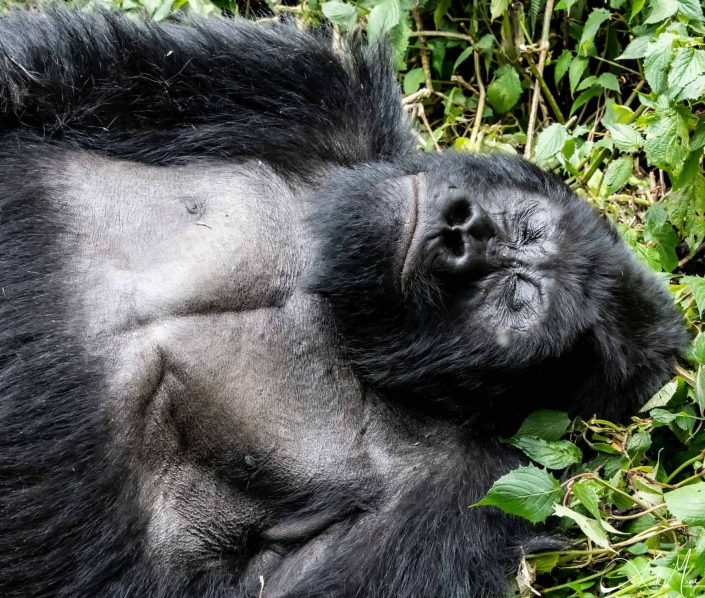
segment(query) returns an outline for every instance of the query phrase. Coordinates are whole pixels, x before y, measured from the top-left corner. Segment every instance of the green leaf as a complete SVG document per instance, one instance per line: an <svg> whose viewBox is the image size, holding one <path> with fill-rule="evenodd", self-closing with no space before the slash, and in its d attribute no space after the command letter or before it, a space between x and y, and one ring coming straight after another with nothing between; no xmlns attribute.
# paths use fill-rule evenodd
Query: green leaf
<svg viewBox="0 0 705 598"><path fill-rule="evenodd" d="M605 174L605 194L610 195L621 190L628 181L631 176L633 169L633 161L631 157L627 156L623 156L611 162L607 168Z"/></svg>
<svg viewBox="0 0 705 598"><path fill-rule="evenodd" d="M622 60L642 58L646 56L648 51L648 47L652 36L648 35L635 38L630 42L621 55L617 57L617 60Z"/></svg>
<svg viewBox="0 0 705 598"><path fill-rule="evenodd" d="M569 70L569 79L571 94L574 94L576 88L581 79L582 75L588 64L588 59L581 56L576 56L571 63Z"/></svg>
<svg viewBox="0 0 705 598"><path fill-rule="evenodd" d="M674 422L679 416L679 414L672 413L663 409L656 408L650 411L650 417L657 423L664 424L668 424Z"/></svg>
<svg viewBox="0 0 705 598"><path fill-rule="evenodd" d="M643 139L639 133L635 130L633 126L625 124L614 124L610 125L605 125L615 146L622 152L633 153L639 150L643 144Z"/></svg>
<svg viewBox="0 0 705 598"><path fill-rule="evenodd" d="M678 94L675 99L678 101L693 100L697 100L705 96L705 75L701 75L683 88Z"/></svg>
<svg viewBox="0 0 705 598"><path fill-rule="evenodd" d="M497 480L484 498L471 506L495 506L507 513L525 518L533 523L544 522L548 516L552 514L554 507L562 498L563 492L557 479L545 470L530 465L520 467L503 476Z"/></svg>
<svg viewBox="0 0 705 598"><path fill-rule="evenodd" d="M602 94L602 90L599 86L594 86L589 89L581 93L576 99L573 103L570 110L571 115L581 107L593 98Z"/></svg>
<svg viewBox="0 0 705 598"><path fill-rule="evenodd" d="M658 23L675 14L679 8L678 0L651 0L650 6L651 10L649 17L645 20L645 24L649 24Z"/></svg>
<svg viewBox="0 0 705 598"><path fill-rule="evenodd" d="M556 504L554 508L554 515L561 517L566 517L574 521L578 526L586 537L587 537L595 544L603 548L611 550L609 539L606 533L598 521L589 518L560 504Z"/></svg>
<svg viewBox="0 0 705 598"><path fill-rule="evenodd" d="M692 292L701 317L705 314L705 278L696 276L685 276L680 280L688 285Z"/></svg>
<svg viewBox="0 0 705 598"><path fill-rule="evenodd" d="M666 86L668 69L671 63L673 53L673 49L671 45L659 45L654 48L646 57L644 61L644 72L646 80L653 91L658 94L663 92Z"/></svg>
<svg viewBox="0 0 705 598"><path fill-rule="evenodd" d="M441 25L444 18L446 18L448 11L451 5L451 0L440 0L434 11L434 23L438 29Z"/></svg>
<svg viewBox="0 0 705 598"><path fill-rule="evenodd" d="M597 84L606 89L619 92L620 88L618 80L616 76L612 73L602 73L597 79Z"/></svg>
<svg viewBox="0 0 705 598"><path fill-rule="evenodd" d="M582 458L582 454L579 448L574 444L568 441L563 440L557 441L548 441L538 438L527 436L510 439L509 444L523 451L529 458L543 466L550 469L563 469L569 466L580 462Z"/></svg>
<svg viewBox="0 0 705 598"><path fill-rule="evenodd" d="M581 55L586 55L590 46L593 42L598 30L602 23L603 23L611 18L611 14L609 10L602 8L596 8L591 12L586 21L579 44L579 51Z"/></svg>
<svg viewBox="0 0 705 598"><path fill-rule="evenodd" d="M498 77L487 87L487 101L497 113L504 113L511 109L517 102L521 96L522 90L519 75L513 67L498 70Z"/></svg>
<svg viewBox="0 0 705 598"><path fill-rule="evenodd" d="M646 131L646 140L644 144L644 149L648 160L651 165L672 172L678 169L684 162L688 152L684 145L687 140L682 138L683 122L680 116L675 110L669 109L657 113L657 118L648 124Z"/></svg>
<svg viewBox="0 0 705 598"><path fill-rule="evenodd" d="M555 61L554 80L556 86L560 82L567 72L572 60L572 53L568 50L563 50L563 51L559 58Z"/></svg>
<svg viewBox="0 0 705 598"><path fill-rule="evenodd" d="M453 72L455 72L461 64L467 60L472 54L473 50L473 46L469 46L463 50L456 60L453 67Z"/></svg>
<svg viewBox="0 0 705 598"><path fill-rule="evenodd" d="M325 17L332 22L340 26L342 31L349 31L353 29L357 23L357 12L354 6L338 0L332 0L322 4L321 9Z"/></svg>
<svg viewBox="0 0 705 598"><path fill-rule="evenodd" d="M601 515L599 509L599 496L598 491L600 487L597 483L591 480L581 480L572 485L571 490L573 494L584 508L597 520L601 520Z"/></svg>
<svg viewBox="0 0 705 598"><path fill-rule="evenodd" d="M678 13L690 19L702 22L704 19L702 2L699 0L677 0L678 6Z"/></svg>
<svg viewBox="0 0 705 598"><path fill-rule="evenodd" d="M695 399L698 406L701 414L705 413L705 366L700 366L697 371L694 390L695 395Z"/></svg>
<svg viewBox="0 0 705 598"><path fill-rule="evenodd" d="M632 461L638 461L646 452L650 447L652 443L651 435L645 431L639 431L630 437L627 443L626 450Z"/></svg>
<svg viewBox="0 0 705 598"><path fill-rule="evenodd" d="M668 509L672 515L687 524L693 526L705 526L705 482L698 482L669 492L664 493L664 499Z"/></svg>
<svg viewBox="0 0 705 598"><path fill-rule="evenodd" d="M394 27L400 23L402 15L399 0L380 0L372 9L369 14L367 26L368 38L371 43L377 42L390 31Z"/></svg>
<svg viewBox="0 0 705 598"><path fill-rule="evenodd" d="M516 438L523 436L530 436L549 441L554 441L558 440L566 433L570 426L571 421L565 412L550 410L537 410L529 415L523 422L514 436Z"/></svg>
<svg viewBox="0 0 705 598"><path fill-rule="evenodd" d="M670 66L670 70L668 76L668 92L671 97L675 97L687 86L694 82L705 73L705 50L696 50L695 48L685 47L676 49L675 54Z"/></svg>
<svg viewBox="0 0 705 598"><path fill-rule="evenodd" d="M693 341L691 351L691 355L694 360L701 364L705 364L705 332L700 332Z"/></svg>
<svg viewBox="0 0 705 598"><path fill-rule="evenodd" d="M557 123L553 123L542 131L537 137L533 160L538 164L543 164L556 156L561 151L569 136L564 125Z"/></svg>
<svg viewBox="0 0 705 598"><path fill-rule="evenodd" d="M654 242L659 253L662 269L667 272L673 271L677 267L678 259L675 250L679 242L679 238L672 226L667 220L667 213L665 208L662 204L658 203L650 207L645 216L645 222L644 239L648 242Z"/></svg>
<svg viewBox="0 0 705 598"><path fill-rule="evenodd" d="M419 90L420 86L425 81L425 76L422 68L415 68L408 71L405 75L403 81L403 86L404 94L407 95L414 93Z"/></svg>
<svg viewBox="0 0 705 598"><path fill-rule="evenodd" d="M493 21L500 16L504 15L507 11L509 6L510 0L491 0L490 4L491 20Z"/></svg>
<svg viewBox="0 0 705 598"><path fill-rule="evenodd" d="M649 401L639 410L643 413L655 408L664 407L673 397L678 387L677 382L673 380L669 382L653 395Z"/></svg>

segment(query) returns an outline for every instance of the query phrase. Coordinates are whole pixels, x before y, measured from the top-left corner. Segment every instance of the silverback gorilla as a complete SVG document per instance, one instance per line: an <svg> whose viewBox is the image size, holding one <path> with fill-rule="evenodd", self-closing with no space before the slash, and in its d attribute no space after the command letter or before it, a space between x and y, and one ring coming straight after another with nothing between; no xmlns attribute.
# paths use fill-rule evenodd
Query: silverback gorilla
<svg viewBox="0 0 705 598"><path fill-rule="evenodd" d="M556 408L585 416L626 417L665 380L684 338L667 293L632 257L609 224L553 177L514 156L419 155L403 112L386 49L285 25L213 19L154 25L107 14L11 13L0 20L0 594L4 596L230 596L501 597L522 553L552 545L551 533L490 508L468 508L499 477L523 459L497 440L535 408Z"/></svg>

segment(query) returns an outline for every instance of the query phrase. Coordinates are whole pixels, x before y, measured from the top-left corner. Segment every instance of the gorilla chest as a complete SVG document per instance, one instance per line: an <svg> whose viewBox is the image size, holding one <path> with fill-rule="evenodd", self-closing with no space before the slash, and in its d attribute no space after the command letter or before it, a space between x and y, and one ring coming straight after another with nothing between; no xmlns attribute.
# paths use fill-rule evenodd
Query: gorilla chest
<svg viewBox="0 0 705 598"><path fill-rule="evenodd" d="M358 385L338 356L327 313L319 299L298 290L298 279L312 251L304 230L302 204L288 187L262 164L205 168L157 168L78 155L67 165L65 187L72 190L60 199L67 220L63 247L71 255L66 291L75 301L75 323L103 365L106 387L104 402L145 458L160 470L178 452L194 462L222 462L224 470L237 471L254 459L275 458L283 471L299 472L296 462L307 461L306 476L328 466L327 455L341 455L341 443L349 446L361 421Z"/></svg>

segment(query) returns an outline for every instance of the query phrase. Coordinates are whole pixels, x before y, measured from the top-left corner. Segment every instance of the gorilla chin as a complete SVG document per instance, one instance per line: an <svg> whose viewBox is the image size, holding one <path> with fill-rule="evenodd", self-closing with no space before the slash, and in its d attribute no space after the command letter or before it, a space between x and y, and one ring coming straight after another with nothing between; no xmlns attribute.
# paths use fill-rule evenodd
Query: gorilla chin
<svg viewBox="0 0 705 598"><path fill-rule="evenodd" d="M501 475L523 463L521 454L498 441L534 409L554 408L585 417L627 418L667 379L685 339L682 323L661 283L634 259L611 225L555 177L518 158L505 155L420 154L416 149L387 48L286 24L192 18L163 24L141 23L117 14L58 11L11 12L0 19L0 273L0 596L214 597L503 597L522 554L557 546L551 532L488 507L471 508Z"/></svg>

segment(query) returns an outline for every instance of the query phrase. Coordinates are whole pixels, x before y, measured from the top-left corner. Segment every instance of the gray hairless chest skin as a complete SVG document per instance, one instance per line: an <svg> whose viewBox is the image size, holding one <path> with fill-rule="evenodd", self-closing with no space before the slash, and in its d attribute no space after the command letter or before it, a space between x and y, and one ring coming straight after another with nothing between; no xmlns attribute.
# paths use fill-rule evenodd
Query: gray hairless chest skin
<svg viewBox="0 0 705 598"><path fill-rule="evenodd" d="M7 596L502 596L522 553L555 545L549 532L489 508L470 508L503 473L523 463L519 454L497 441L535 408L555 408L583 416L626 417L665 380L683 341L682 325L662 287L629 253L612 228L563 184L522 160L506 156L422 155L416 154L385 49L350 41L334 52L327 37L284 26L215 20L158 26L135 23L117 15L14 13L0 20L0 233L6 252L0 266L4 302L0 304L0 472L0 578L0 593Z"/></svg>

